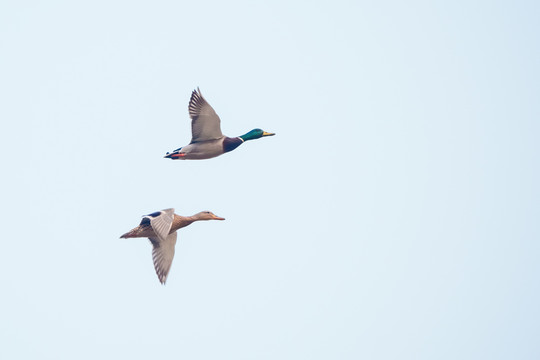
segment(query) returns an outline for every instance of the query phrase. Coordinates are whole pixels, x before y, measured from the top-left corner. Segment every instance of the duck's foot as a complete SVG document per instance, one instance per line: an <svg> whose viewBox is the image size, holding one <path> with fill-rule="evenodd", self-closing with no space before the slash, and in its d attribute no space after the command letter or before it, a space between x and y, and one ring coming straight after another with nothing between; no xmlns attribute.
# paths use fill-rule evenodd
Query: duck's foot
<svg viewBox="0 0 540 360"><path fill-rule="evenodd" d="M167 153L164 157L164 158L177 159L181 159L185 157L187 155L184 153Z"/></svg>

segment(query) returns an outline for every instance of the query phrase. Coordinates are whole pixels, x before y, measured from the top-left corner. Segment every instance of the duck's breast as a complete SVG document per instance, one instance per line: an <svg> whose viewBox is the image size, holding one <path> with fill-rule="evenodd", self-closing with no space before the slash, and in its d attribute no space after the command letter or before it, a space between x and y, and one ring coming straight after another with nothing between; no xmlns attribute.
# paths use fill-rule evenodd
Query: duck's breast
<svg viewBox="0 0 540 360"><path fill-rule="evenodd" d="M226 137L223 142L223 151L225 152L229 152L235 149L243 143L244 141L239 137L232 138Z"/></svg>

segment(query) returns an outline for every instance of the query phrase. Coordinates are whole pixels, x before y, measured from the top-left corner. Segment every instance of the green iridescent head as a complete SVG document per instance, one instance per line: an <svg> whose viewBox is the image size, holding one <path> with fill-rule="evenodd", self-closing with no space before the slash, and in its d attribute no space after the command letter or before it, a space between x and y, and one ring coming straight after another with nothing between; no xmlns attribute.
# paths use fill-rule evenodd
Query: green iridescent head
<svg viewBox="0 0 540 360"><path fill-rule="evenodd" d="M244 141L258 139L265 136L272 136L276 134L274 133L272 133L266 132L261 129L254 129L245 134L240 136Z"/></svg>

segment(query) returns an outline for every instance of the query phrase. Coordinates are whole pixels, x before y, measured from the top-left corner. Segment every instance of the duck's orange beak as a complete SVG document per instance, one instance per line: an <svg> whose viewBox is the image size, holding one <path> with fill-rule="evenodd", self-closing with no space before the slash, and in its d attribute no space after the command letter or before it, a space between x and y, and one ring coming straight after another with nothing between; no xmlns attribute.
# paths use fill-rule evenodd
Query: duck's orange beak
<svg viewBox="0 0 540 360"><path fill-rule="evenodd" d="M213 219L218 220L225 220L225 218L214 215L213 218Z"/></svg>

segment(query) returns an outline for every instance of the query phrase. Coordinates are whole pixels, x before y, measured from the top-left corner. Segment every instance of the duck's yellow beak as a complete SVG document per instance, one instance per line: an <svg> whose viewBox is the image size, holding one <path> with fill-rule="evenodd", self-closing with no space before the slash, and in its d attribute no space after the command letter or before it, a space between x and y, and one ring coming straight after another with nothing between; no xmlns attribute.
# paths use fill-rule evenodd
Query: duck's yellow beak
<svg viewBox="0 0 540 360"><path fill-rule="evenodd" d="M213 219L218 220L225 220L225 218L214 215L213 214Z"/></svg>
<svg viewBox="0 0 540 360"><path fill-rule="evenodd" d="M265 131L264 130L262 135L263 137L266 136L273 136L276 134L274 133L270 133Z"/></svg>

